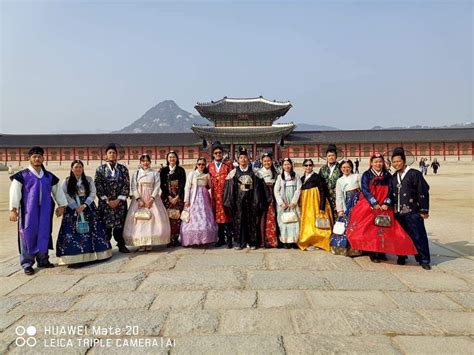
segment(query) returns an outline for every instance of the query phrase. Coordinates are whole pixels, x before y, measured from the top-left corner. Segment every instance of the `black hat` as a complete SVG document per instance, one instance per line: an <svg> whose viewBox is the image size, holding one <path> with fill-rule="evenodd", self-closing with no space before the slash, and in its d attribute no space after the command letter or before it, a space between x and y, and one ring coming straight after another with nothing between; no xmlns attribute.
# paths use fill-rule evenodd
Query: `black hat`
<svg viewBox="0 0 474 355"><path fill-rule="evenodd" d="M338 147L334 144L329 144L326 148L322 147L320 148L319 155L320 158L326 160L327 158L327 154L330 152L332 152L336 154L337 158L341 158L344 157L344 152Z"/></svg>
<svg viewBox="0 0 474 355"><path fill-rule="evenodd" d="M330 152L336 153L337 155L338 151L338 150L336 146L337 145L331 144L330 143L326 149L326 154Z"/></svg>
<svg viewBox="0 0 474 355"><path fill-rule="evenodd" d="M114 150L117 154L118 152L118 151L117 147L115 143L110 143L106 146L105 151L106 154L109 150Z"/></svg>
<svg viewBox="0 0 474 355"><path fill-rule="evenodd" d="M240 146L238 150L239 152L238 156L239 154L239 156L243 155L248 156L248 153L246 148Z"/></svg>
<svg viewBox="0 0 474 355"><path fill-rule="evenodd" d="M212 145L212 152L214 152L214 150L219 149L223 151L224 149L221 143L219 142L221 141L215 141Z"/></svg>
<svg viewBox="0 0 474 355"><path fill-rule="evenodd" d="M44 149L38 146L33 146L28 152L28 156L31 156L35 154L42 155L44 155Z"/></svg>

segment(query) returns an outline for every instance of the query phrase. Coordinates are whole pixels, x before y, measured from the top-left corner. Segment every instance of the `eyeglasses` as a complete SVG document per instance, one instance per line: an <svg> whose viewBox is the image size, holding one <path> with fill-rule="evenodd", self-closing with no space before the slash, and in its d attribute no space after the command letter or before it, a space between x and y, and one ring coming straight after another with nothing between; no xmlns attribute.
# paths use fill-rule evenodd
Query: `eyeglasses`
<svg viewBox="0 0 474 355"><path fill-rule="evenodd" d="M313 164L305 164L304 167L313 167Z"/></svg>
<svg viewBox="0 0 474 355"><path fill-rule="evenodd" d="M214 153L215 155L220 154L222 154L222 152L220 151L215 151Z"/></svg>
<svg viewBox="0 0 474 355"><path fill-rule="evenodd" d="M200 163L198 164L196 165L198 166L204 166L207 164Z"/></svg>

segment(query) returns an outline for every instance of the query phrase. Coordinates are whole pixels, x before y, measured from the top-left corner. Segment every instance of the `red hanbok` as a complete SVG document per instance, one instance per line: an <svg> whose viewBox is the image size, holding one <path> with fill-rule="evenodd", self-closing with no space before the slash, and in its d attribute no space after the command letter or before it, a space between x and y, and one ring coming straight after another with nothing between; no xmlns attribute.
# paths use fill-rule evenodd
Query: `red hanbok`
<svg viewBox="0 0 474 355"><path fill-rule="evenodd" d="M232 220L232 216L228 215L225 210L223 204L224 194L224 190L226 178L229 173L233 168L232 162L228 160L223 160L218 169L216 161L211 162L208 166L209 173L211 177L211 194L212 206L214 214L215 222L219 224L226 223L230 223Z"/></svg>
<svg viewBox="0 0 474 355"><path fill-rule="evenodd" d="M353 208L347 228L347 237L352 248L367 251L385 253L397 255L414 255L418 253L411 239L394 217L394 212L392 206L386 211L376 210L371 208L377 204L391 204L390 197L390 174L384 171L380 176L372 170L368 170L363 175L361 181L361 191L358 203ZM374 221L376 216L380 214L388 215L391 220L391 227L382 227L375 225Z"/></svg>

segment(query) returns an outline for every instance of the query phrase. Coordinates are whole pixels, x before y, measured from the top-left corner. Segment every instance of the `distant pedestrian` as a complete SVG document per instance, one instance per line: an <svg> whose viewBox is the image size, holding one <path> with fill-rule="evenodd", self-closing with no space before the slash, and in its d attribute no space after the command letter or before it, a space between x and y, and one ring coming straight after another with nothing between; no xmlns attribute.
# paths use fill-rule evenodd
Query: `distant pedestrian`
<svg viewBox="0 0 474 355"><path fill-rule="evenodd" d="M359 166L360 162L358 158L356 158L355 162L354 160L355 171L353 171L357 174L359 174Z"/></svg>
<svg viewBox="0 0 474 355"><path fill-rule="evenodd" d="M436 176L438 170L440 166L440 164L437 160L437 158L434 158L433 162L432 162L431 166L433 170L433 172Z"/></svg>

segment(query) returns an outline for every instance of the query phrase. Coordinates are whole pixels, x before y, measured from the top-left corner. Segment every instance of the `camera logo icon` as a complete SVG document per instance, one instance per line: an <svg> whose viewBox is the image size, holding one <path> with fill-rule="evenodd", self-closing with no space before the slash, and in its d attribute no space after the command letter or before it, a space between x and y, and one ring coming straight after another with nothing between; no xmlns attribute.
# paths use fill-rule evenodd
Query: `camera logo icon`
<svg viewBox="0 0 474 355"><path fill-rule="evenodd" d="M15 328L15 332L17 336L15 343L17 347L22 347L26 345L30 347L34 347L36 345L37 341L35 337L37 330L35 326L30 326L26 327L22 326L18 326Z"/></svg>

